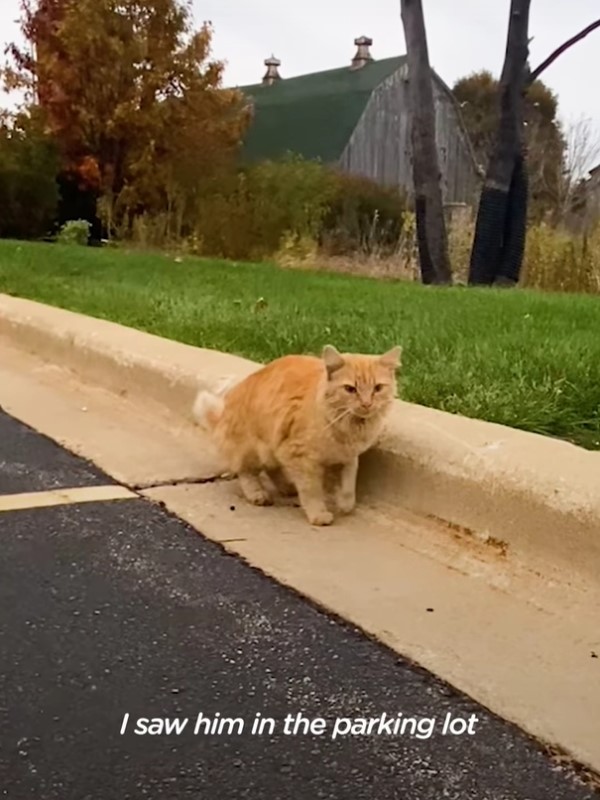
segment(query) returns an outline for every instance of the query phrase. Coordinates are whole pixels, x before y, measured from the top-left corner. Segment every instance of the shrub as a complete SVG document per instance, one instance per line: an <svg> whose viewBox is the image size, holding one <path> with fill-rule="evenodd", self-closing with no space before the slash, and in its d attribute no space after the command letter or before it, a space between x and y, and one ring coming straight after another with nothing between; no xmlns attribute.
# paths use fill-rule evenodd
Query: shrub
<svg viewBox="0 0 600 800"><path fill-rule="evenodd" d="M393 249L397 244L401 232L406 204L404 199L397 191L382 188L367 179L350 176L332 170L319 163L290 155L278 161L265 161L223 178L200 198L198 206L198 223L194 232L195 243L203 254L240 259L259 259L283 252L289 254L298 249L304 253L312 251L317 245L333 253L345 253L358 250Z"/></svg>
<svg viewBox="0 0 600 800"><path fill-rule="evenodd" d="M364 178L346 175L313 161L291 154L279 160L268 160L233 171L228 170L203 181L195 194L193 214L188 208L184 218L174 209L160 213L140 212L129 217L120 232L122 237L142 246L157 247L181 246L197 255L216 256L239 260L258 260L281 255L283 259L294 259L299 253L305 261L318 247L331 254L362 253L377 254L397 250L405 218L406 200L397 190L383 188Z"/></svg>
<svg viewBox="0 0 600 800"><path fill-rule="evenodd" d="M34 114L21 113L13 117L4 117L0 122L0 236L25 239L42 237L50 232L56 213L58 201L58 187L56 181L58 169L58 156L55 146L44 132L40 119Z"/></svg>
<svg viewBox="0 0 600 800"><path fill-rule="evenodd" d="M62 244L83 246L88 244L91 226L89 222L84 220L72 220L63 225L57 237L57 241Z"/></svg>
<svg viewBox="0 0 600 800"><path fill-rule="evenodd" d="M385 188L366 178L337 172L332 175L334 191L321 227L321 244L330 255L340 255L358 251L370 255L389 255L397 249L401 237L407 209L407 201L403 194L392 188Z"/></svg>
<svg viewBox="0 0 600 800"><path fill-rule="evenodd" d="M205 254L222 256L237 259L258 259L271 256L279 250L285 239L316 239L319 235L323 220L334 191L330 173L317 162L308 162L294 156L289 156L279 161L266 161L240 170L237 174L222 177L220 181L203 193L198 205L198 222L194 233Z"/></svg>

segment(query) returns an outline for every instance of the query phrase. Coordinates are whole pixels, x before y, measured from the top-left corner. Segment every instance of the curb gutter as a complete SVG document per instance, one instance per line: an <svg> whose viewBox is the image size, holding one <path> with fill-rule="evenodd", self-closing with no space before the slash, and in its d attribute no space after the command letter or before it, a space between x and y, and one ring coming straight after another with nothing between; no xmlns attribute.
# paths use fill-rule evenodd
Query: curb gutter
<svg viewBox="0 0 600 800"><path fill-rule="evenodd" d="M502 556L514 558L538 572L551 574L555 569L595 583L600 572L600 452L590 452L565 442L398 401L379 447L364 456L359 479L359 493L369 505L399 506L446 522L454 534L474 536L496 548ZM245 377L261 365L233 355L193 347L109 322L37 303L0 294L0 336L18 348L76 373L80 378L117 394L158 404L185 422L192 422L191 408L198 389L213 389L224 377Z"/></svg>

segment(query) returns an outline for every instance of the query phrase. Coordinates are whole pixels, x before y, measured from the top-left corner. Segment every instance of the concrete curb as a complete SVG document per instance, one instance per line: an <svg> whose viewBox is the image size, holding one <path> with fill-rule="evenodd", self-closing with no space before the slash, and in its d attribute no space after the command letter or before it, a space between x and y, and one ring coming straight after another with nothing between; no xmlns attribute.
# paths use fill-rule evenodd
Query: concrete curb
<svg viewBox="0 0 600 800"><path fill-rule="evenodd" d="M360 478L360 492L363 502L402 507L446 521L453 535L477 536L506 555L549 577L557 569L571 580L596 580L600 570L600 453L586 451L571 444L485 422L465 418L399 401L393 410L386 433L379 447L364 457ZM122 326L26 300L0 295L0 335L21 349L73 371L81 378L121 395L160 405L183 420L191 422L191 408L198 388L212 388L226 376L244 377L261 366L236 356L188 346Z"/></svg>

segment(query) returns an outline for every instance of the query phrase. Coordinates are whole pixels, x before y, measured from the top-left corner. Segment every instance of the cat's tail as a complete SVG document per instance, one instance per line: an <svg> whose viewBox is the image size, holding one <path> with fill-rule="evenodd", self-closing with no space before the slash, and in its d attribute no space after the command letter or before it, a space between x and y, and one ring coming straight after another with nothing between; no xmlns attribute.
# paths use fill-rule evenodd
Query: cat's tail
<svg viewBox="0 0 600 800"><path fill-rule="evenodd" d="M211 434L222 414L224 403L223 398L208 391L200 391L197 396L192 411L193 416L196 422L203 432Z"/></svg>
<svg viewBox="0 0 600 800"><path fill-rule="evenodd" d="M213 392L207 390L203 390L199 392L193 405L192 414L199 427L206 433L211 434L218 422L223 412L224 406L224 397L227 392L235 382L233 378L228 378L221 381Z"/></svg>

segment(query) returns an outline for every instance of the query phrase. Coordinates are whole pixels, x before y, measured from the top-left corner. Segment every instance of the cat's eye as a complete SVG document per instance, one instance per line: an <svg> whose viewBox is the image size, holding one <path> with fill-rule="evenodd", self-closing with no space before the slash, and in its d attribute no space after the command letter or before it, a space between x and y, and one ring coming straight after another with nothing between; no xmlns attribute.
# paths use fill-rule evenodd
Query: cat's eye
<svg viewBox="0 0 600 800"><path fill-rule="evenodd" d="M353 394L357 392L357 390L356 386L348 384L347 383L344 387L345 391L349 393Z"/></svg>
<svg viewBox="0 0 600 800"><path fill-rule="evenodd" d="M381 392L385 387L385 385L383 384L376 384L374 388L375 392Z"/></svg>

